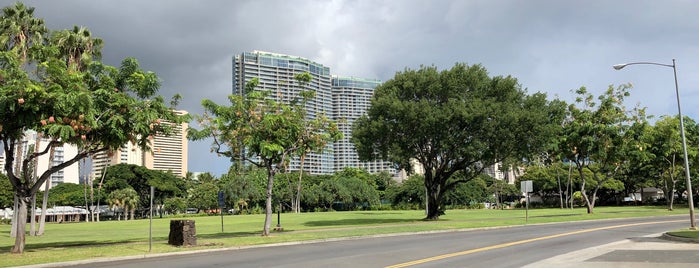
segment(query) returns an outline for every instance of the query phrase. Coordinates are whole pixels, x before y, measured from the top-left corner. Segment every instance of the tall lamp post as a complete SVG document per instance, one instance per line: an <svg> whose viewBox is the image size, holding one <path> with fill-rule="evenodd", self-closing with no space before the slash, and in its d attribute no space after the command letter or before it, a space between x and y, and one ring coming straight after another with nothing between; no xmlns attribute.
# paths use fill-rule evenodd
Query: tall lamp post
<svg viewBox="0 0 699 268"><path fill-rule="evenodd" d="M666 64L651 62L636 62L620 64L613 65L614 70L620 70L627 66L632 65L655 65L673 68L675 87L677 102L678 114L680 122L680 130L682 142L682 146L684 155L684 160L686 181L686 185L688 193L688 197L690 220L690 229L696 229L692 191L687 149L686 141L684 124L682 115L681 111L680 98L677 78L676 69L675 59L672 59L672 64Z"/></svg>

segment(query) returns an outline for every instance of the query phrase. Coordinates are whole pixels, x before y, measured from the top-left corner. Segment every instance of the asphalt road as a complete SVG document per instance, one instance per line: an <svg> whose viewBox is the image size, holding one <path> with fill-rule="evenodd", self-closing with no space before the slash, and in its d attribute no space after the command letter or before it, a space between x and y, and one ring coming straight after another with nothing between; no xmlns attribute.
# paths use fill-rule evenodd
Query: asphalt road
<svg viewBox="0 0 699 268"><path fill-rule="evenodd" d="M203 252L198 253L96 263L91 263L80 266L71 265L71 267L150 267L154 268L205 267L405 267L518 267L551 257L582 249L626 239L664 232L689 226L689 218L677 216L576 222L477 230L365 238L340 241Z"/></svg>

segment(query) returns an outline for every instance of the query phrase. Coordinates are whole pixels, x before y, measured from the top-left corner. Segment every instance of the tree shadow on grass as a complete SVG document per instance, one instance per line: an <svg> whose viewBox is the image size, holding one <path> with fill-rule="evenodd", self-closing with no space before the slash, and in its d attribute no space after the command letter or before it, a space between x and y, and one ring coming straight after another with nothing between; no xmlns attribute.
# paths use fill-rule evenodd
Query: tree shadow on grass
<svg viewBox="0 0 699 268"><path fill-rule="evenodd" d="M62 242L40 243L27 243L25 246L24 251L27 252L49 249L53 248L57 249L69 247L84 247L107 246L112 245L132 243L137 241L72 241L68 242ZM14 245L10 245L8 246L0 246L0 252L9 252Z"/></svg>
<svg viewBox="0 0 699 268"><path fill-rule="evenodd" d="M327 227L349 225L367 225L374 224L397 223L406 223L420 221L417 219L385 219L377 218L375 219L346 219L338 220L316 221L310 221L305 223L304 226L319 227Z"/></svg>
<svg viewBox="0 0 699 268"><path fill-rule="evenodd" d="M261 235L262 230L258 231L248 232L229 232L217 233L201 234L197 234L197 238L223 238L240 237L257 236Z"/></svg>

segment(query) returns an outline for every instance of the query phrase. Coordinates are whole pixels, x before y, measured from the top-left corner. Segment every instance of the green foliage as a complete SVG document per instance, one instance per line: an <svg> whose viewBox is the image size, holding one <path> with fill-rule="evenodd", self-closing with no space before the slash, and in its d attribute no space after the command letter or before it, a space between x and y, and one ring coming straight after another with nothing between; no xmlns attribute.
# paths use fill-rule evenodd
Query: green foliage
<svg viewBox="0 0 699 268"><path fill-rule="evenodd" d="M473 204L481 204L489 200L492 195L488 189L487 183L481 175L465 183L462 183L444 193L444 204L454 207L462 207L475 208L479 206Z"/></svg>
<svg viewBox="0 0 699 268"><path fill-rule="evenodd" d="M156 95L159 85L158 78L154 73L140 69L137 59L125 58L119 68L100 63L102 40L94 37L86 28L75 27L71 30L50 32L42 19L34 17L34 9L19 3L2 8L0 20L0 140L3 144L7 163L5 170L19 200L20 206L19 216L25 217L27 204L51 175L89 155L108 150L115 150L130 141L146 150L150 149L150 137L159 134L167 134L172 130L168 124L160 124L159 120L177 123L185 121L186 117L176 115L171 107L166 105L162 97ZM51 150L40 150L19 159L14 159L18 144L28 130L36 131L49 140L47 148L62 144L74 144L80 149L76 155L46 170L34 180L24 169L16 173L12 167L20 166L26 169L32 161ZM24 225L18 225L18 242L12 250L16 253L22 253L24 246Z"/></svg>
<svg viewBox="0 0 699 268"><path fill-rule="evenodd" d="M6 175L1 173L0 174L0 208L4 208L11 207L13 206L14 198L13 190L9 180L8 180Z"/></svg>
<svg viewBox="0 0 699 268"><path fill-rule="evenodd" d="M425 200L425 196L424 177L417 175L413 175L409 177L396 187L389 188L387 191L387 196L391 201L394 206L400 207L409 204L413 204L417 206L417 208L424 206Z"/></svg>
<svg viewBox="0 0 699 268"><path fill-rule="evenodd" d="M226 201L227 208L235 208L241 212L246 211L250 213L252 212L248 210L256 206L255 205L259 206L264 203L265 195L266 170L257 168L243 174L236 174L235 172L231 172L221 177L221 190L223 190Z"/></svg>
<svg viewBox="0 0 699 268"><path fill-rule="evenodd" d="M369 160L377 157L397 163L407 170L413 168L409 161L416 160L425 170L425 188L427 188L430 208L427 219L437 219L444 211L442 205L444 192L481 174L483 168L505 159L522 159L550 144L553 136L557 134L563 117L561 107L546 100L546 95L539 93L528 96L513 77L490 77L485 69L479 65L457 64L449 70L439 71L434 67L422 67L418 70L407 69L376 88L371 106L366 115L355 122L352 138L361 160ZM449 180L457 171L463 173L458 179Z"/></svg>
<svg viewBox="0 0 699 268"><path fill-rule="evenodd" d="M629 166L635 168L636 174L644 174L644 178L645 186L657 187L664 191L668 207L668 209L672 209L673 203L679 189L685 189L684 184L677 182L682 182L684 178L684 158L680 130L679 117L663 116L652 125L645 125L640 134L641 143L637 152L631 159ZM686 133L688 157L691 163L695 161L699 153L696 145L699 140L697 133L697 125L691 118L685 117L684 122ZM635 188L639 188L644 185L642 184Z"/></svg>
<svg viewBox="0 0 699 268"><path fill-rule="evenodd" d="M125 221L128 217L130 211L132 221L135 217L135 211L138 205L140 198L138 194L134 189L130 188L123 188L111 192L108 196L107 200L111 209L117 211L123 211Z"/></svg>
<svg viewBox="0 0 699 268"><path fill-rule="evenodd" d="M574 162L581 179L581 188L580 192L586 202L588 212L592 214L597 198L597 191L604 186L611 187L617 190L619 185L616 181L625 161L643 146L638 139L640 127L633 122L642 122L645 118L643 110L636 109L630 114L623 105L623 99L629 95L630 85L622 85L616 88L611 86L602 94L597 97L597 103L594 96L583 87L577 90L578 97L576 101L578 106L570 105L568 111L570 116L563 126L563 136L559 153ZM589 170L592 176L585 176L584 170ZM585 187L589 185L591 189Z"/></svg>
<svg viewBox="0 0 699 268"><path fill-rule="evenodd" d="M203 115L195 117L201 128L200 130L189 128L188 137L193 140L200 140L206 138L213 138L212 151L229 158L240 169L244 162L267 169L267 183L265 206L266 217L262 235L268 235L271 223L273 186L275 174L285 166L292 157L323 149L327 142L341 138L341 133L334 122L330 121L323 115L318 115L312 120L307 120L304 106L313 94L302 94L300 102L294 101L290 105L274 101L268 97L269 92L254 90L260 80L255 78L245 85L245 95L230 95L228 99L231 105L219 105L210 100L203 100L202 105L205 111ZM309 75L301 75L297 78L302 82L307 79Z"/></svg>
<svg viewBox="0 0 699 268"><path fill-rule="evenodd" d="M188 207L196 208L204 210L212 209L218 207L218 194L219 188L216 184L209 182L201 183L196 185L192 188L188 190L187 197L187 203Z"/></svg>
<svg viewBox="0 0 699 268"><path fill-rule="evenodd" d="M140 198L140 202L137 208L148 208L150 205L150 187L154 185L155 189L154 203L158 204L162 204L166 198L175 197L185 197L186 185L184 180L169 172L148 169L142 166L130 164L116 164L118 165L109 166L106 171L102 190L108 193L121 189L131 188L136 191Z"/></svg>
<svg viewBox="0 0 699 268"><path fill-rule="evenodd" d="M48 204L54 206L85 206L85 185L76 184L70 183L62 183L50 188L49 193Z"/></svg>
<svg viewBox="0 0 699 268"><path fill-rule="evenodd" d="M181 197L169 197L171 198L166 198L163 203L164 210L171 214L179 214L184 212L187 208L187 206L186 199Z"/></svg>

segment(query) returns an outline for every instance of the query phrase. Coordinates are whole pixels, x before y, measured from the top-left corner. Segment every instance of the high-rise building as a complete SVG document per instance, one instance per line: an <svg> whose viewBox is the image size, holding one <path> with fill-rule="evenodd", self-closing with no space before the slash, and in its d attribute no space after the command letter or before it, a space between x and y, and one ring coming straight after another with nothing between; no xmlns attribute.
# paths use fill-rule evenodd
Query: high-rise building
<svg viewBox="0 0 699 268"><path fill-rule="evenodd" d="M288 103L298 97L301 90L314 90L317 96L306 105L308 119L313 119L320 114L324 114L336 122L344 135L343 139L326 147L323 153L308 155L304 162L304 171L314 174L329 174L347 167L365 168L370 173L387 171L395 176L398 172L392 164L384 161L359 162L354 145L350 142L352 125L355 120L365 113L369 107L374 88L379 85L381 81L351 77L331 76L329 67L323 65L301 57L258 51L240 53L233 57L233 94L244 94L245 84L254 78L259 78L259 84L256 89L270 91L270 98L283 103ZM295 74L309 72L313 80L302 88L294 78ZM289 169L293 171L300 169L300 162L296 159L292 159Z"/></svg>
<svg viewBox="0 0 699 268"><path fill-rule="evenodd" d="M143 166L150 169L164 171L169 171L178 176L185 176L187 172L187 165L188 143L186 133L188 126L187 122L177 125L167 122L161 124L169 124L173 127L172 132L169 136L161 135L157 135L151 138L151 152L145 152L137 146L130 142L122 146L121 149L111 152L101 152L96 154L91 157L91 178L96 179L101 178L105 168L112 165L123 164L130 164ZM182 116L188 112L179 110L174 112Z"/></svg>
<svg viewBox="0 0 699 268"><path fill-rule="evenodd" d="M263 90L272 92L269 97L278 102L287 103L299 97L301 91L311 90L315 92L315 98L306 104L307 120L315 119L317 115L324 114L328 116L332 113L332 98L330 68L304 58L274 53L258 51L240 53L233 57L233 94L244 94L245 84L255 78L259 78L259 84L255 90ZM332 145L328 145L322 153L311 153L306 156L304 163L304 171L313 174L329 174L334 172L333 161ZM295 75L305 72L311 73L312 79L308 84L303 86L299 85L295 79ZM300 161L293 158L288 169L293 170L300 170Z"/></svg>
<svg viewBox="0 0 699 268"><path fill-rule="evenodd" d="M339 171L347 167L354 167L363 168L370 173L376 173L384 171L388 171L395 176L397 175L395 166L391 162L378 160L374 161L364 162L359 161L357 153L353 143L351 141L353 124L358 119L369 109L375 88L381 84L382 81L352 77L333 76L332 81L332 106L333 108L332 117L337 123L339 129L343 134L343 138L333 144L334 154L334 165L335 171Z"/></svg>
<svg viewBox="0 0 699 268"><path fill-rule="evenodd" d="M78 148L70 144L65 144L54 147L53 157L50 161L50 151L38 157L30 164L29 168L32 168L32 176L37 177L42 175L50 166L55 166L64 162L76 156L78 152ZM13 173L19 174L22 162L28 154L44 151L51 140L41 137L40 134L34 131L26 131L24 137L16 146L14 156L14 162ZM49 187L53 187L61 183L79 183L79 166L77 162L67 167L52 174L46 183L49 183ZM0 172L5 173L4 165L5 163L5 157L3 154L0 161L3 167Z"/></svg>
<svg viewBox="0 0 699 268"><path fill-rule="evenodd" d="M152 140L152 151L143 154L143 158L144 166L150 169L172 172L176 176L184 177L187 173L188 167L187 154L188 156L188 142L186 134L188 127L188 123L184 122L180 124L174 124L167 122L163 122L163 124L169 124L172 128L172 134L168 136L156 135ZM179 115L186 115L187 111L174 111Z"/></svg>

